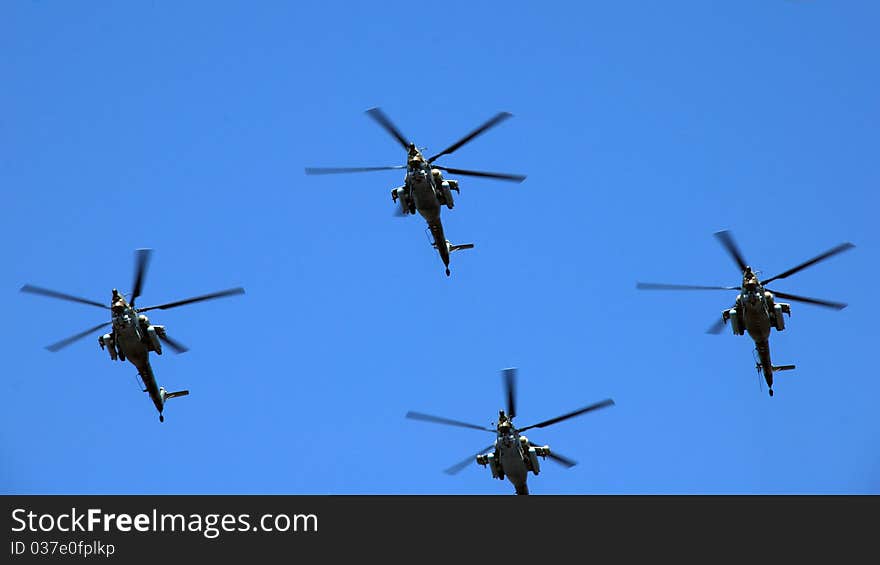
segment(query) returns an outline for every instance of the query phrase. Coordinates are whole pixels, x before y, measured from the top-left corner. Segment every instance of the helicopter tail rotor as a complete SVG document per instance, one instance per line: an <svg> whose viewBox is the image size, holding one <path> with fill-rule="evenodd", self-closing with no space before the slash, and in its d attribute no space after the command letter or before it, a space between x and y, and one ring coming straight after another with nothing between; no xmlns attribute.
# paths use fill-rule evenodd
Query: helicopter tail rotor
<svg viewBox="0 0 880 565"><path fill-rule="evenodd" d="M450 253L455 251L462 250L470 249L474 248L474 243L460 244L452 244L447 242Z"/></svg>
<svg viewBox="0 0 880 565"><path fill-rule="evenodd" d="M181 397L189 395L189 390L176 391L170 392L164 390L166 389L162 388L160 390L160 395L162 398L163 402L168 400L172 398Z"/></svg>

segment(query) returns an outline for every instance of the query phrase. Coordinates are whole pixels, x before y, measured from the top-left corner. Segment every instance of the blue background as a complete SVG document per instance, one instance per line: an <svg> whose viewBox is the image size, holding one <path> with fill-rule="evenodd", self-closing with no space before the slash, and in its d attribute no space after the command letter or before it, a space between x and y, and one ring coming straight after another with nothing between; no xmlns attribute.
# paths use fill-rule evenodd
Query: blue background
<svg viewBox="0 0 880 565"><path fill-rule="evenodd" d="M11 493L511 494L513 488L474 464L452 478L440 471L492 441L491 435L404 419L409 409L490 425L503 405L500 368L520 367L518 425L530 424L611 396L617 405L528 435L580 463L568 470L547 461L541 476L529 478L532 493L880 493L876 296L878 253L878 4L872 1L675 1L671 2L500 3L198 2L5 2L0 9L0 253L4 408L0 413L0 492ZM112 363L91 336L55 354L42 347L105 319L97 308L18 293L25 282L108 302L111 289L131 290L134 248L156 249L139 305L155 304L242 284L247 295L150 314L191 351L153 359L160 385L193 393L168 405L161 425L130 364ZM778 375L772 400L755 371L750 338L703 333L735 296L724 292L660 293L635 290L637 280L719 285L739 284L737 268L711 234L730 228L752 266L770 277L845 240L857 248L772 286L781 291L849 302L842 312L796 303L786 330L770 338L774 362L797 364L797 371ZM418 217L394 218L390 190L402 182L400 171L312 177L304 166L402 165L405 154L363 111L379 105L416 144L438 151L500 110L516 116L439 162L448 166L528 174L523 185L462 176L455 209L442 212L448 238L477 248L454 254L448 280Z"/></svg>

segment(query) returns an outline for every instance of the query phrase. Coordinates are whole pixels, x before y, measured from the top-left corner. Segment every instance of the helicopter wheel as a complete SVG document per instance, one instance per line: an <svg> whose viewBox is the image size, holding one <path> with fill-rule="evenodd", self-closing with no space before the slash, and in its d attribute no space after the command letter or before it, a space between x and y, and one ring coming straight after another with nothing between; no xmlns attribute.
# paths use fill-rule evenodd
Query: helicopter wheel
<svg viewBox="0 0 880 565"><path fill-rule="evenodd" d="M774 394L772 389L769 390L769 394L772 398L773 394Z"/></svg>
<svg viewBox="0 0 880 565"><path fill-rule="evenodd" d="M159 416L160 422L164 422L164 415L160 414L160 418Z"/></svg>
<svg viewBox="0 0 880 565"><path fill-rule="evenodd" d="M451 273L449 268L446 268L446 276L450 276Z"/></svg>

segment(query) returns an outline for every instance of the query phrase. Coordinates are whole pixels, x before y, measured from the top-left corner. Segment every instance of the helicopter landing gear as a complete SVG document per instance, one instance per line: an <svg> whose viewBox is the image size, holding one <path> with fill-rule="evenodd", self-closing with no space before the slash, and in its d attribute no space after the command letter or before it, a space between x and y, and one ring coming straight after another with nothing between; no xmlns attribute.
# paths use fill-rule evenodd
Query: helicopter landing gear
<svg viewBox="0 0 880 565"><path fill-rule="evenodd" d="M159 418L160 422L164 422L164 415L160 414Z"/></svg>
<svg viewBox="0 0 880 565"><path fill-rule="evenodd" d="M451 272L449 268L447 267L445 271L446 272L446 276L450 276Z"/></svg>

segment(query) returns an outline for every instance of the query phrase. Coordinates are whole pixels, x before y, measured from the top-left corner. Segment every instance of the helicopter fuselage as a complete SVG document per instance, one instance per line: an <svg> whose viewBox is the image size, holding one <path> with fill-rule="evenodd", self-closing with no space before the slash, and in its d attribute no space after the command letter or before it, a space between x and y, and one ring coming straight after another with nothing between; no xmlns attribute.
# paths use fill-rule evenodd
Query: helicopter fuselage
<svg viewBox="0 0 880 565"><path fill-rule="evenodd" d="M769 292L765 293L759 292L744 292L737 297L737 303L742 312L745 328L752 339L756 342L766 341L769 337L771 333L771 316L770 312L773 305L773 299Z"/></svg>
<svg viewBox="0 0 880 565"><path fill-rule="evenodd" d="M413 200L416 209L423 218L428 222L439 221L440 217L440 200L433 182L433 177L422 169L409 170L406 179L406 185Z"/></svg>
<svg viewBox="0 0 880 565"><path fill-rule="evenodd" d="M747 332L754 342L759 360L758 367L761 371L772 395L773 373L781 368L773 366L770 355L769 338L773 328L780 332L785 328L783 314L790 314L790 305L785 303L776 303L773 294L759 286L753 288L744 288L738 296L734 307L723 312L722 316L725 321L731 320L731 326L734 334L741 335Z"/></svg>
<svg viewBox="0 0 880 565"><path fill-rule="evenodd" d="M433 181L432 175L426 174L422 169L417 169L408 173L406 186L408 187L417 211L426 221L433 238L433 243L445 267L448 267L450 259L449 251L444 234L441 218L441 205Z"/></svg>
<svg viewBox="0 0 880 565"><path fill-rule="evenodd" d="M499 433L495 443L495 450L490 454L482 454L477 456L477 463L489 467L493 477L502 480L506 478L514 487L517 495L529 495L527 481L529 471L536 475L540 474L540 464L537 457L543 457L550 451L548 446L539 447L531 445L526 437L515 433Z"/></svg>
<svg viewBox="0 0 880 565"><path fill-rule="evenodd" d="M507 478L513 485L518 494L528 494L527 478L528 472L521 443L512 435L503 438L499 438L496 442L496 451L501 462L502 468Z"/></svg>
<svg viewBox="0 0 880 565"><path fill-rule="evenodd" d="M135 366L144 386L160 415L164 411L165 393L164 389L158 386L150 363L149 354L152 350L161 356L162 350L159 336L164 334L164 326L153 326L145 315L137 313L135 309L130 307L126 307L121 311L112 316L112 332L99 337L99 345L103 348L107 348L112 360L128 361Z"/></svg>
<svg viewBox="0 0 880 565"><path fill-rule="evenodd" d="M441 171L416 162L407 169L405 184L401 187L392 190L392 199L399 202L403 214L413 214L417 212L424 218L433 238L432 244L437 250L449 276L450 253L456 249L472 247L471 245L463 246L454 246L446 239L441 219L441 206L446 205L449 209L453 208L453 198L451 191L458 190L457 181L444 180Z"/></svg>

